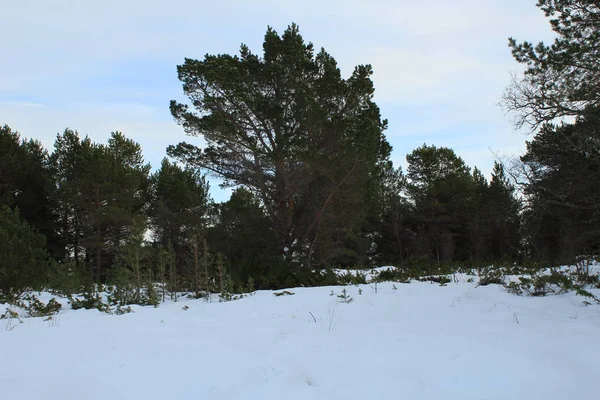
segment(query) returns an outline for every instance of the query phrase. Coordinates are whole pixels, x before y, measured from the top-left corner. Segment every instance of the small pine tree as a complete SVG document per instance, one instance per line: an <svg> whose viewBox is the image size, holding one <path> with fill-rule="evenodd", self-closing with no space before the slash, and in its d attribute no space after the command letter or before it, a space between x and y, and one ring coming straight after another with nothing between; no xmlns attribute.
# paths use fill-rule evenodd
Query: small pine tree
<svg viewBox="0 0 600 400"><path fill-rule="evenodd" d="M220 301L231 301L236 299L235 295L234 294L234 285L233 281L229 275L225 275L224 279L224 283L222 292L220 294Z"/></svg>
<svg viewBox="0 0 600 400"><path fill-rule="evenodd" d="M20 219L18 209L14 211L3 204L0 208L0 296L12 299L17 298L27 290L38 289L42 287L50 269L50 261L45 248L45 239L25 222Z"/></svg>
<svg viewBox="0 0 600 400"><path fill-rule="evenodd" d="M157 308L160 303L160 298L152 279L151 280L151 275L148 275L148 279L146 280L145 293L145 299L144 304L151 305Z"/></svg>
<svg viewBox="0 0 600 400"><path fill-rule="evenodd" d="M255 282L253 278L251 277L249 277L247 282L247 286L246 289L247 293L251 293L255 292Z"/></svg>
<svg viewBox="0 0 600 400"><path fill-rule="evenodd" d="M346 288L344 288L341 293L337 296L340 300L341 302L345 303L349 303L353 301L353 299L347 292Z"/></svg>

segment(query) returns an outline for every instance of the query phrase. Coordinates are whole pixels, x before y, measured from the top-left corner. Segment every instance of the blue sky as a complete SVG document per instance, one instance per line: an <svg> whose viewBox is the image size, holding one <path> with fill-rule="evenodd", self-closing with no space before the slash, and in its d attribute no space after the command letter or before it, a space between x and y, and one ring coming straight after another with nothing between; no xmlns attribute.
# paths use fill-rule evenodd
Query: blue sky
<svg viewBox="0 0 600 400"><path fill-rule="evenodd" d="M392 157L395 163L404 167L406 154L423 143L452 147L469 165L477 166L487 175L491 171L495 154L514 155L522 153L527 136L513 131L510 121L497 104L511 72L520 71L507 46L508 36L536 42L552 40L551 28L533 0L421 0L322 1L260 0L250 1L156 0L1 0L0 49L0 124L7 124L25 136L39 139L50 149L57 133L69 127L100 142L105 141L112 131L119 130L140 143L147 160L154 166L158 166L167 146L184 140L201 143L199 139L187 138L168 112L170 99L185 100L175 70L185 57L201 59L207 53L236 53L243 42L256 53L260 52L264 34L268 25L281 32L292 22L298 23L305 39L326 50L336 58L344 75L348 76L356 64L372 64L374 71L375 99L390 124L386 134L394 149ZM228 194L219 190L215 181L212 196L217 200L224 200Z"/></svg>

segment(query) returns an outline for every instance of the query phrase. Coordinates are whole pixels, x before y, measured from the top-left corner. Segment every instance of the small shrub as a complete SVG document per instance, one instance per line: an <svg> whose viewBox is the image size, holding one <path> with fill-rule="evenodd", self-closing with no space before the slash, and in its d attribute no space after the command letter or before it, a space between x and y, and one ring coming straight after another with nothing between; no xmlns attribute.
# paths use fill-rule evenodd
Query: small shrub
<svg viewBox="0 0 600 400"><path fill-rule="evenodd" d="M54 297L46 303L42 302L34 295L29 294L24 296L22 300L16 300L11 303L13 309L9 308L4 314L0 315L0 319L17 319L22 322L21 317L33 318L38 317L46 317L50 318L58 313L62 308L62 304L57 301Z"/></svg>
<svg viewBox="0 0 600 400"><path fill-rule="evenodd" d="M417 278L418 281L425 282L438 283L441 285L439 286L444 286L449 283L451 282L451 280L448 276L442 275L438 276L426 276Z"/></svg>
<svg viewBox="0 0 600 400"><path fill-rule="evenodd" d="M276 292L274 292L274 295L277 297L289 295L294 295L295 293L285 290L284 291Z"/></svg>
<svg viewBox="0 0 600 400"><path fill-rule="evenodd" d="M121 305L117 305L114 312L117 315L121 315L125 314L132 313L134 312L130 306L122 307Z"/></svg>
<svg viewBox="0 0 600 400"><path fill-rule="evenodd" d="M517 295L522 295L524 290L523 289L522 285L518 282L516 282L512 281L506 285L506 289L509 293Z"/></svg>
<svg viewBox="0 0 600 400"><path fill-rule="evenodd" d="M505 283L504 277L500 269L495 269L491 268L487 270L481 275L477 286L486 286L491 284L495 284L502 285Z"/></svg>
<svg viewBox="0 0 600 400"><path fill-rule="evenodd" d="M73 310L84 309L96 309L101 312L111 313L110 305L104 302L102 298L99 293L88 290L83 295L83 299L74 298L73 296L69 297L69 301Z"/></svg>
<svg viewBox="0 0 600 400"><path fill-rule="evenodd" d="M62 304L57 301L54 297L47 303L42 302L34 295L29 294L24 296L21 300L13 300L10 304L16 308L22 310L23 316L28 317L48 317L57 314L62 308Z"/></svg>
<svg viewBox="0 0 600 400"><path fill-rule="evenodd" d="M341 284L341 278L333 269L329 268L323 271L310 271L302 281L305 282L304 286L314 287L323 286L337 286ZM353 278L348 278L349 281Z"/></svg>
<svg viewBox="0 0 600 400"><path fill-rule="evenodd" d="M600 300L587 290L586 287L593 286L598 277L593 275L582 274L580 270L571 271L567 270L552 269L548 272L540 271L534 271L528 276L520 276L518 282L512 282L505 286L508 292L519 295L524 294L536 297L545 296L551 294L559 294L574 291L581 296L588 297L600 303Z"/></svg>
<svg viewBox="0 0 600 400"><path fill-rule="evenodd" d="M373 276L373 281L380 282L391 282L410 283L410 274L398 268L394 269L388 268L389 269L382 270L375 276Z"/></svg>
<svg viewBox="0 0 600 400"><path fill-rule="evenodd" d="M139 305L151 305L155 308L158 308L160 301L159 293L156 289L155 285L151 280L147 280L145 289L143 292L142 298Z"/></svg>
<svg viewBox="0 0 600 400"><path fill-rule="evenodd" d="M351 271L347 271L344 273L338 275L338 285L354 285L365 284L367 283L366 278L366 274L360 271L356 271L353 274Z"/></svg>
<svg viewBox="0 0 600 400"><path fill-rule="evenodd" d="M134 284L134 277L132 272L127 268L121 264L117 264L113 268L110 275L110 282L113 286L109 288L108 303L112 305L123 306L131 304L138 304L137 289ZM91 308L96 308L91 301ZM88 308L84 304L83 308Z"/></svg>
<svg viewBox="0 0 600 400"><path fill-rule="evenodd" d="M49 272L48 283L51 292L68 297L81 292L89 282L91 278L89 276L82 267L73 262L67 261L54 263Z"/></svg>
<svg viewBox="0 0 600 400"><path fill-rule="evenodd" d="M250 277L249 276L245 290L248 293L252 293L256 291L254 278Z"/></svg>
<svg viewBox="0 0 600 400"><path fill-rule="evenodd" d="M9 308L2 314L0 314L0 319L16 319L20 321L22 323L21 317L17 311L13 309Z"/></svg>
<svg viewBox="0 0 600 400"><path fill-rule="evenodd" d="M223 289L221 293L220 294L219 301L225 301L225 302L234 300L235 299L234 290L234 286L233 281L229 275L226 275L223 280Z"/></svg>
<svg viewBox="0 0 600 400"><path fill-rule="evenodd" d="M344 288L341 293L337 296L340 300L340 302L347 303L349 303L353 301L353 298L349 296L346 289Z"/></svg>
<svg viewBox="0 0 600 400"><path fill-rule="evenodd" d="M21 317L17 311L9 308L2 314L0 314L0 320L6 320L5 329L7 331L11 331L16 327L18 322L22 325L23 321Z"/></svg>
<svg viewBox="0 0 600 400"><path fill-rule="evenodd" d="M58 313L62 308L62 304L57 301L53 297L46 305L36 297L32 295L28 295L24 297L24 302L20 302L19 306L27 311L28 316L33 317L46 317L54 315Z"/></svg>

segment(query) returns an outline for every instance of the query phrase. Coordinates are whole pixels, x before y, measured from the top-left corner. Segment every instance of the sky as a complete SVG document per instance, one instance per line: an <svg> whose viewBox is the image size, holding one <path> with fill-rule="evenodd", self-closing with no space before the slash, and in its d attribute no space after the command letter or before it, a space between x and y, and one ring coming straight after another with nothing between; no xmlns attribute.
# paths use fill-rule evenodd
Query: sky
<svg viewBox="0 0 600 400"><path fill-rule="evenodd" d="M26 137L38 139L51 151L56 134L68 127L97 142L104 142L116 129L141 144L146 160L156 168L166 153L166 146L184 141L200 144L202 139L187 137L171 116L168 108L170 100L186 101L175 69L186 57L200 59L206 54L236 54L242 42L260 54L267 25L282 33L292 21L299 25L302 36L319 48L323 47L337 60L343 75L347 78L357 64L371 64L374 70L375 99L389 125L386 135L393 148L392 159L396 165L406 167L406 154L423 144L451 147L471 166L476 166L489 176L496 156L522 155L527 138L525 132L514 132L510 117L497 105L513 71L519 73L520 67L513 59L507 44L509 37L536 42L553 40L550 25L533 0L319 0L294 1L290 0L220 1L194 0L0 0L0 55L0 125L6 124ZM225 200L228 195L213 179L212 191L215 201Z"/></svg>

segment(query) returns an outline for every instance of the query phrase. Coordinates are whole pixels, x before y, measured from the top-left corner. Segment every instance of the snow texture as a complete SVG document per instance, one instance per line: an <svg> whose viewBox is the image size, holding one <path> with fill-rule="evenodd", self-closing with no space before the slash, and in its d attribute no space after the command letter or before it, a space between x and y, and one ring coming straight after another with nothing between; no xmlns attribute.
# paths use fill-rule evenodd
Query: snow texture
<svg viewBox="0 0 600 400"><path fill-rule="evenodd" d="M261 291L237 301L224 303L189 300L162 304L159 308L133 306L134 313L119 316L103 314L95 310L63 310L53 321L28 317L22 324L0 319L0 399L13 400L200 399L327 400L410 399L543 399L596 398L600 379L600 306L583 304L582 298L572 294L536 298L515 296L496 285L478 287L464 280L444 286L417 282L409 284L392 283L374 284L345 287L353 301L343 304L337 296L343 287L289 289L294 295L274 296L273 292ZM0 314L7 307L0 305Z"/></svg>

